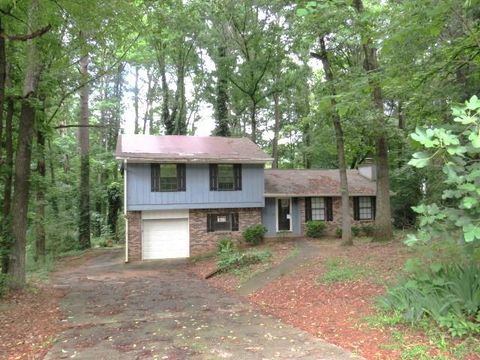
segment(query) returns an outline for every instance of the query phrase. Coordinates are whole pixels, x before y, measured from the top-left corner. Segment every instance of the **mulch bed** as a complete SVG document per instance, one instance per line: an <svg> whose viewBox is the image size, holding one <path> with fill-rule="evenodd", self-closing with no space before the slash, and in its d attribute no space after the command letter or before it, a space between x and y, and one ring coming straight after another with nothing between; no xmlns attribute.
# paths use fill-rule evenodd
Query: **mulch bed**
<svg viewBox="0 0 480 360"><path fill-rule="evenodd" d="M62 291L48 287L40 286L34 286L24 290L11 292L4 298L0 302L0 359L42 359L48 350L54 337L62 329L61 318L62 315L59 306L59 301L65 295Z"/></svg>

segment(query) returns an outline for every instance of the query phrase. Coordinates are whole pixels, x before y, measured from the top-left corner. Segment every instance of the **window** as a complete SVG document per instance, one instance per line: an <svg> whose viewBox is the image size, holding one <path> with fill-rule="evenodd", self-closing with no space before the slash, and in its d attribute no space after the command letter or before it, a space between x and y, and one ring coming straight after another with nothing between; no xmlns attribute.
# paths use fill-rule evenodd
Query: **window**
<svg viewBox="0 0 480 360"><path fill-rule="evenodd" d="M207 214L207 232L226 231L238 231L239 229L238 213L225 213L221 214Z"/></svg>
<svg viewBox="0 0 480 360"><path fill-rule="evenodd" d="M186 181L185 176L185 164L151 164L151 192L168 192L185 191L185 185Z"/></svg>
<svg viewBox="0 0 480 360"><path fill-rule="evenodd" d="M233 191L242 189L242 176L241 169L242 169L240 164L210 164L210 191Z"/></svg>
<svg viewBox="0 0 480 360"><path fill-rule="evenodd" d="M221 164L222 165L218 165L218 190L234 190L234 169L233 165L229 165Z"/></svg>
<svg viewBox="0 0 480 360"><path fill-rule="evenodd" d="M332 197L306 197L305 200L305 213L307 221L312 220L333 221L333 212Z"/></svg>
<svg viewBox="0 0 480 360"><path fill-rule="evenodd" d="M375 217L375 197L359 196L361 197L354 197L354 220L373 220Z"/></svg>
<svg viewBox="0 0 480 360"><path fill-rule="evenodd" d="M311 219L314 220L325 220L325 215L326 211L325 206L325 199L322 197L316 197L311 199L311 205L312 215Z"/></svg>

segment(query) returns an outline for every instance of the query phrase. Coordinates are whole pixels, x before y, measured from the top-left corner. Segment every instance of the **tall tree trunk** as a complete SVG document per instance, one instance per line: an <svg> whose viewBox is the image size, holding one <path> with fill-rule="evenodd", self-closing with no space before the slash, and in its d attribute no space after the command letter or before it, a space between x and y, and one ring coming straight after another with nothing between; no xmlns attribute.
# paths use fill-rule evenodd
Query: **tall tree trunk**
<svg viewBox="0 0 480 360"><path fill-rule="evenodd" d="M88 126L89 122L89 107L88 103L89 97L89 85L84 85L80 91L80 119L79 124L83 126L79 128L79 138L81 162L80 167L79 201L79 246L82 250L90 247L90 192L89 175L90 171L89 164L89 130ZM84 80L88 78L88 67L89 59L88 54L81 56L80 63L80 71Z"/></svg>
<svg viewBox="0 0 480 360"><path fill-rule="evenodd" d="M49 161L50 179L52 188L55 188L56 184L55 174L54 163L53 158L52 160L53 154L50 140L49 142L48 140L48 147L50 156L49 157ZM55 193L50 194L51 199L51 203L53 212L55 217L58 217L59 213L59 211L57 199Z"/></svg>
<svg viewBox="0 0 480 360"><path fill-rule="evenodd" d="M37 169L40 179L36 191L36 210L35 214L36 218L36 228L35 255L34 260L43 263L45 262L45 248L46 242L45 219L45 177L46 173L45 158L45 139L42 129L37 129Z"/></svg>
<svg viewBox="0 0 480 360"><path fill-rule="evenodd" d="M135 72L134 93L134 104L135 118L134 133L137 134L139 133L139 88L138 84L139 78L139 67L135 65Z"/></svg>
<svg viewBox="0 0 480 360"><path fill-rule="evenodd" d="M2 37L0 37L0 164L2 160L3 133L4 106L5 97L6 75L6 60L5 43L5 39ZM2 22L2 18L0 15L0 31L2 34L4 30Z"/></svg>
<svg viewBox="0 0 480 360"><path fill-rule="evenodd" d="M256 114L257 104L255 100L253 99L252 98L252 103L250 116L251 134L251 140L255 143L257 143L257 123Z"/></svg>
<svg viewBox="0 0 480 360"><path fill-rule="evenodd" d="M169 105L170 107L169 100L169 90L168 83L166 75L165 54L161 48L158 60L162 86L162 115L161 117L163 126L165 127L165 131L167 135L174 134L174 124L170 116Z"/></svg>
<svg viewBox="0 0 480 360"><path fill-rule="evenodd" d="M340 117L336 108L336 101L334 97L336 94L336 90L333 84L334 77L330 62L328 58L328 53L326 49L325 40L323 36L319 40L321 51L320 55L326 79L329 84L328 86L331 96L332 118L335 131L337 154L339 169L341 195L342 229L342 241L344 245L353 245L353 241L352 237L351 228L350 201L349 197L347 173L347 167L345 158L344 135Z"/></svg>
<svg viewBox="0 0 480 360"><path fill-rule="evenodd" d="M393 238L393 232L391 218L389 171L388 146L387 135L385 129L386 124L384 112L384 108L382 90L378 80L371 76L378 72L377 50L373 46L371 40L364 29L361 34L362 46L365 58L364 63L364 68L367 74L370 87L372 91L372 99L377 111L377 115L374 125L376 141L376 155L377 177L376 186L377 190L376 199L376 211L374 241L387 241ZM364 12L364 8L362 0L354 0L353 5L357 13L362 16Z"/></svg>
<svg viewBox="0 0 480 360"><path fill-rule="evenodd" d="M3 194L2 219L1 230L2 234L1 255L1 259L2 273L8 273L10 248L12 247L11 240L12 235L10 231L11 213L12 179L13 181L13 126L14 104L13 100L9 99L7 102L7 109L5 131L5 149L6 153L5 166L5 176Z"/></svg>
<svg viewBox="0 0 480 360"><path fill-rule="evenodd" d="M215 114L216 126L214 130L214 135L227 137L232 135L229 126L229 119L228 104L229 100L228 91L228 78L226 75L227 70L225 65L226 51L226 47L222 45L218 47L216 68L217 68L216 74L217 76L215 105Z"/></svg>
<svg viewBox="0 0 480 360"><path fill-rule="evenodd" d="M186 110L186 106L185 83L185 68L183 63L180 64L178 64L177 73L177 88L175 94L175 107L177 110L175 113L174 121L175 127L174 133L178 135L187 135ZM173 117L173 111L172 114Z"/></svg>
<svg viewBox="0 0 480 360"><path fill-rule="evenodd" d="M278 159L279 161L278 147L279 133L280 129L281 115L279 101L279 96L278 92L273 93L274 105L274 134L272 142L272 158L273 156L272 168L278 168Z"/></svg>
<svg viewBox="0 0 480 360"><path fill-rule="evenodd" d="M12 284L12 288L23 288L25 284L25 269L27 218L29 201L30 179L30 166L32 150L31 147L34 133L35 119L35 109L30 99L35 97L38 85L41 68L39 62L37 46L35 38L27 41L26 54L26 69L23 88L23 97L21 109L15 164L13 206L12 233L14 242L10 259L9 268ZM36 24L36 19L39 13L39 4L38 0L32 0L29 11L29 29L35 28Z"/></svg>

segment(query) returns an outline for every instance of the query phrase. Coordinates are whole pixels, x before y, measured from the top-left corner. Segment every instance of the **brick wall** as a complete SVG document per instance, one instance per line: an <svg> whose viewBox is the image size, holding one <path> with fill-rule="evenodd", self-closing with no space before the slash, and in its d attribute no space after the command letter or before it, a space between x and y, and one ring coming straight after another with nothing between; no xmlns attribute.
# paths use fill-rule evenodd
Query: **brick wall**
<svg viewBox="0 0 480 360"><path fill-rule="evenodd" d="M326 222L326 226L325 233L329 235L336 235L336 229L341 227L342 222L341 203L341 197L333 197L332 199L333 221ZM306 220L305 211L305 198L299 198L300 219L301 223L302 234L305 234L305 224ZM365 220L357 221L353 220L353 200L354 199L350 198L350 213L353 226L359 226L369 224L373 224L373 220Z"/></svg>
<svg viewBox="0 0 480 360"><path fill-rule="evenodd" d="M190 239L190 255L194 256L210 252L215 250L219 240L226 237L238 240L240 240L242 231L249 226L261 223L261 208L246 208L244 209L194 209L190 210L189 215ZM207 232L207 214L212 213L227 213L230 212L239 212L239 231L231 232Z"/></svg>
<svg viewBox="0 0 480 360"><path fill-rule="evenodd" d="M142 226L141 211L127 211L128 229L128 257L129 261L134 261L141 260L142 256L141 226Z"/></svg>

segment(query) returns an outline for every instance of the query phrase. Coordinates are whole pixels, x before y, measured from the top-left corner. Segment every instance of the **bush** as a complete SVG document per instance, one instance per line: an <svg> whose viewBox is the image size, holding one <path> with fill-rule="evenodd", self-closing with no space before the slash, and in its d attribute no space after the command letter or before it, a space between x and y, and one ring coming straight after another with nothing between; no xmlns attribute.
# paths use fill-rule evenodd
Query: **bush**
<svg viewBox="0 0 480 360"><path fill-rule="evenodd" d="M228 238L224 238L220 240L217 245L217 252L219 255L225 253L233 252L235 249L235 245L232 239Z"/></svg>
<svg viewBox="0 0 480 360"><path fill-rule="evenodd" d="M476 263L454 264L446 264L433 263L429 265L429 269L425 270L424 266L417 266L418 263L411 262L406 265L414 271L411 277L398 286L388 291L387 295L379 299L380 305L386 309L400 311L406 320L414 322L426 317L430 318L449 331L452 336L459 336L480 334L480 265Z"/></svg>
<svg viewBox="0 0 480 360"><path fill-rule="evenodd" d="M221 253L218 263L218 268L222 271L229 271L235 269L262 262L271 257L271 253L268 251L250 251L244 252L233 251L229 252Z"/></svg>
<svg viewBox="0 0 480 360"><path fill-rule="evenodd" d="M0 273L0 298L4 296L8 292L9 286L9 279L8 274Z"/></svg>
<svg viewBox="0 0 480 360"><path fill-rule="evenodd" d="M264 236L267 231L266 227L264 225L260 224L256 224L245 229L242 234L246 242L251 245L259 245L263 240Z"/></svg>
<svg viewBox="0 0 480 360"><path fill-rule="evenodd" d="M335 232L337 238L341 238L342 236L342 230L341 228L337 228Z"/></svg>
<svg viewBox="0 0 480 360"><path fill-rule="evenodd" d="M357 226L352 226L351 228L352 234L353 236L358 237L360 235L362 228L361 228Z"/></svg>
<svg viewBox="0 0 480 360"><path fill-rule="evenodd" d="M369 237L373 236L375 228L374 229L374 225L364 225L361 229L364 235Z"/></svg>
<svg viewBox="0 0 480 360"><path fill-rule="evenodd" d="M314 238L318 238L322 235L324 231L326 226L324 221L318 221L314 220L316 221L307 221L306 224L306 235L309 237Z"/></svg>

